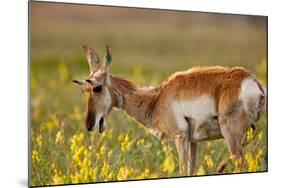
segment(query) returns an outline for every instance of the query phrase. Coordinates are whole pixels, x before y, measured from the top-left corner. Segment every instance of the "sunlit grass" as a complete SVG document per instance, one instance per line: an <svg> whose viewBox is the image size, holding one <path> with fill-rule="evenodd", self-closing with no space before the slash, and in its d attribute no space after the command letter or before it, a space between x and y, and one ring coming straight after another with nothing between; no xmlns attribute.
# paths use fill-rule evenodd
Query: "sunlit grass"
<svg viewBox="0 0 281 188"><path fill-rule="evenodd" d="M84 126L85 98L79 89L70 82L71 78L74 73L70 66L63 62L59 62L54 68L51 76L36 66L31 73L31 94L32 92L31 111L31 185L47 185L72 183L114 181L119 180L173 177L179 175L179 167L176 149L173 144L163 142L146 132L130 117L119 110L114 110L108 118L109 127L105 132L100 135L96 132L91 133L87 132ZM254 131L250 129L245 136L249 143L244 150L244 162L242 168L238 167L239 161L230 161L226 167L224 173L250 172L263 171L267 170L266 125L266 120L264 116L256 126L255 135L254 137ZM203 142L199 144L199 149L197 166L196 171L196 175L218 174L217 168L220 162L229 155L227 148L223 140L208 142ZM161 82L161 76L151 75L143 70L141 66L133 69L131 78L141 84L156 85ZM265 66L258 64L257 67L259 78L265 75ZM148 78L154 77L150 83Z"/></svg>

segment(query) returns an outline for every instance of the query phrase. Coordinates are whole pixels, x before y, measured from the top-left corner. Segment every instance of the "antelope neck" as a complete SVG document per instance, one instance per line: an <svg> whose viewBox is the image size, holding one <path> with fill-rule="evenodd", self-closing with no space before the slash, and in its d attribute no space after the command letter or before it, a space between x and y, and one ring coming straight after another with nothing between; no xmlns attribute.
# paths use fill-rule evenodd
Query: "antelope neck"
<svg viewBox="0 0 281 188"><path fill-rule="evenodd" d="M152 89L137 88L133 83L129 81L122 78L112 76L112 81L113 91L115 95L115 101L116 101L114 106L120 109L125 111L127 114L131 116L137 121L147 128L151 126L151 122L152 120L154 107L156 103L157 95L157 89L154 88Z"/></svg>

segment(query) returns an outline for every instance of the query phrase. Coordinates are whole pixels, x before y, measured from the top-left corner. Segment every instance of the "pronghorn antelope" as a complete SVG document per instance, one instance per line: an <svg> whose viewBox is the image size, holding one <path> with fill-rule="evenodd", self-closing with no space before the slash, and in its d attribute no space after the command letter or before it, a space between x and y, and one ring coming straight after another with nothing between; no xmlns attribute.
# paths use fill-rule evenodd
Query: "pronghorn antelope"
<svg viewBox="0 0 281 188"><path fill-rule="evenodd" d="M108 46L106 48L106 52L102 62L100 63L99 58L95 51L83 45L90 68L90 75L84 80L72 80L81 86L83 91L87 94L88 99L86 117L86 128L91 131L97 128L100 133L106 128L106 118L114 106L115 107L123 110L129 115L135 118L142 126L161 139L166 139L174 142L178 152L180 164L180 173L183 175L192 175L195 169L197 142L205 140L210 140L224 138L231 154L235 157L242 159L242 144L243 136L247 129L255 122L259 120L265 108L265 92L261 85L254 76L243 68L239 67L230 68L217 66L213 67L199 67L176 73L172 75L158 87L152 88L141 88L136 86L131 82L118 76L113 75L109 73L109 69L112 59Z"/></svg>

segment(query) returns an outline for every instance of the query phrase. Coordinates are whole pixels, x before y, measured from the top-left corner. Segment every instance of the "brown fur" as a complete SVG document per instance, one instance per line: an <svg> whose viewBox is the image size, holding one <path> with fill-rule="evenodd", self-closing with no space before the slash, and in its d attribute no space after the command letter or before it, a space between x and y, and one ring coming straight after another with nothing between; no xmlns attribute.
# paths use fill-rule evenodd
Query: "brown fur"
<svg viewBox="0 0 281 188"><path fill-rule="evenodd" d="M110 78L111 78L112 86L112 90L122 94L125 100L124 101L124 110L130 115L145 126L148 126L146 116L147 118L147 113L149 110L149 105L151 109L152 102L153 104L157 98L158 94L157 89L153 88L154 89L145 89L136 87L133 83L125 79L118 76L115 76L111 75ZM114 106L118 106L117 102L116 104L115 102Z"/></svg>
<svg viewBox="0 0 281 188"><path fill-rule="evenodd" d="M212 137L212 130L205 129L208 125L199 126L199 131L204 131L211 136L205 139L210 140L224 137L229 147L230 152L236 156L241 157L242 147L240 143L245 131L250 125L240 103L238 101L238 97L240 90L242 80L248 77L253 77L250 73L243 68L239 67L232 68L222 67L198 67L183 72L179 72L172 75L157 88L145 89L136 87L132 82L116 76L111 76L113 90L118 90L123 96L125 100L124 110L130 115L147 128L151 129L155 134L161 138L166 138L174 141L177 146L181 163L181 171L187 168L184 161L189 161L189 174L194 172L195 162L196 145L194 141L187 145L186 142L193 140L189 137L176 126L176 122L170 107L170 100L191 100L204 94L214 97L216 108L219 118L216 117L221 129L221 134L219 129L213 131L214 133ZM190 153L184 148L189 148ZM151 121L147 120L151 117ZM236 122L240 122L239 126ZM260 106L263 106L263 101Z"/></svg>
<svg viewBox="0 0 281 188"><path fill-rule="evenodd" d="M114 75L110 75L110 80L111 78L112 86L115 88L113 89L117 89L123 93L131 93L136 91L137 87L131 82L119 76Z"/></svg>
<svg viewBox="0 0 281 188"><path fill-rule="evenodd" d="M162 116L167 117L167 111L163 111L163 109L167 109L170 105L167 101L171 100L180 99L190 100L203 94L207 94L211 96L214 96L217 110L227 114L235 105L236 101L232 100L237 98L240 90L241 81L250 74L242 68L209 67L204 67L202 68L194 68L190 70L185 71L176 73L169 77L170 78L161 85L159 91L159 96L157 106L154 113L159 115L154 119L154 126L158 127L159 122L163 121ZM174 125L159 125L159 129L161 129L168 135L175 135L179 133L176 129Z"/></svg>
<svg viewBox="0 0 281 188"><path fill-rule="evenodd" d="M169 109L169 101L177 99L186 99L190 100L203 94L207 94L214 97L217 110L219 113L225 115L230 114L235 110L242 80L247 77L253 76L243 68L239 67L232 68L220 67L198 67L183 72L179 72L174 74L161 84L159 88L147 89L138 88L131 82L120 77L111 75L112 85L114 90L117 90L125 96L125 111L132 116L138 121L146 126L147 120L147 116L146 112L151 111L151 109L148 110L149 106L153 105L152 120L152 127L169 137L173 137L180 133L176 126L170 124L170 119L174 119Z"/></svg>

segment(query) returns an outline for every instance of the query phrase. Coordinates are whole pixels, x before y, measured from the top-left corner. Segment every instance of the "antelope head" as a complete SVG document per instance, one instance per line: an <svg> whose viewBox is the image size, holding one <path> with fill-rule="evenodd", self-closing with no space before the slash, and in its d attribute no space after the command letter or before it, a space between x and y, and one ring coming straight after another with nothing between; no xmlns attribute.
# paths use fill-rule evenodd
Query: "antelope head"
<svg viewBox="0 0 281 188"><path fill-rule="evenodd" d="M113 96L111 92L110 85L109 67L111 63L112 57L108 46L106 46L106 52L102 62L100 64L99 58L96 52L87 46L83 46L86 54L87 59L90 69L90 74L86 79L82 80L74 80L72 81L82 87L82 91L86 94L88 99L86 112L85 125L88 131L92 131L96 128L98 128L99 133L103 132L106 127L106 123L105 119L111 110L113 106Z"/></svg>

